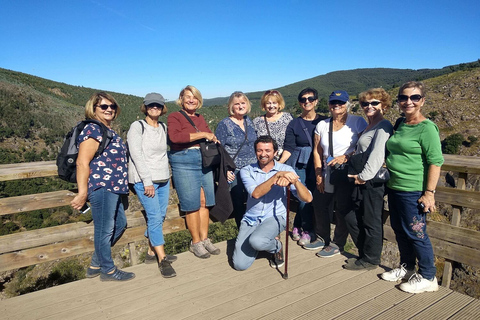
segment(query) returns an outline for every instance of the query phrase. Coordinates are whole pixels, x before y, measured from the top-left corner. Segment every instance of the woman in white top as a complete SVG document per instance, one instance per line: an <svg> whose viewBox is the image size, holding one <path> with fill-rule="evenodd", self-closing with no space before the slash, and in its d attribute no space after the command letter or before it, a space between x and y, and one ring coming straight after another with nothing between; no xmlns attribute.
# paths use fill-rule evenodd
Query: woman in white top
<svg viewBox="0 0 480 320"><path fill-rule="evenodd" d="M346 163L349 157L353 153L360 134L366 127L367 123L362 117L349 114L350 105L348 93L338 89L330 94L328 104L332 117L319 122L315 130L313 154L317 189L314 193L314 227L317 239L303 247L310 250L322 249L316 254L321 257L328 257L339 254L343 250L348 234L345 222L345 216L354 214L351 197L353 186L351 182L337 188L330 184L330 174L334 167ZM334 202L336 204L335 211L335 217L336 227L333 241L330 241L330 225ZM329 150L329 137L331 133L333 154Z"/></svg>

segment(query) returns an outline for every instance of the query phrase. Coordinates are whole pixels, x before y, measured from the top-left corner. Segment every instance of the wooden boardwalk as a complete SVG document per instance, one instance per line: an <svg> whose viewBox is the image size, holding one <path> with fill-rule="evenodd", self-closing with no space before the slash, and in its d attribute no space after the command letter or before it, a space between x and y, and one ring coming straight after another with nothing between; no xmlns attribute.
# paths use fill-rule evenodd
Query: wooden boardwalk
<svg viewBox="0 0 480 320"><path fill-rule="evenodd" d="M269 267L267 259L259 257L250 269L240 272L234 270L228 265L227 252L231 253L233 240L218 244L222 251L221 255L202 260L195 258L190 252L182 253L174 264L178 276L170 279L162 278L156 266L141 264L126 269L136 273L136 279L123 283L100 282L98 278L87 279L0 301L0 319L158 319L378 319L480 319L480 300L440 287L439 292L414 295L402 292L397 288L398 284L384 281L377 276L385 269L379 268L372 271L348 271L341 268L346 257L341 255L329 258L317 258L312 251L307 251L290 242L289 279L284 281L280 272Z"/></svg>

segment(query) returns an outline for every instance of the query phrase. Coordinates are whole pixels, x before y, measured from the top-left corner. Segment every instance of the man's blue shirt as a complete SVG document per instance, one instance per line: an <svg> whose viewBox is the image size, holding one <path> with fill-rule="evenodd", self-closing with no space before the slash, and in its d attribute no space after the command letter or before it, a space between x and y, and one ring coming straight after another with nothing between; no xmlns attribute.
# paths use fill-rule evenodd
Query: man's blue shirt
<svg viewBox="0 0 480 320"><path fill-rule="evenodd" d="M270 191L260 198L256 199L251 196L256 187L263 183L280 171L289 171L295 173L293 168L285 164L275 161L274 166L269 172L265 172L255 163L243 167L240 171L240 176L249 195L247 201L247 207L246 212L242 220L246 221L250 225L254 225L261 222L270 217L279 216L286 216L286 204L287 200L285 187L273 185ZM290 189L293 195L297 197L297 191L294 185L290 184Z"/></svg>

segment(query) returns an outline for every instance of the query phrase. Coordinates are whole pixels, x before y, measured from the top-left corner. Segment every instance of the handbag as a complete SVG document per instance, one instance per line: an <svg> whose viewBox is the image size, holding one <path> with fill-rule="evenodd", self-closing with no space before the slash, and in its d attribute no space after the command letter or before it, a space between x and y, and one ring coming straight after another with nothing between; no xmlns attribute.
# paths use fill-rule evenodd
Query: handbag
<svg viewBox="0 0 480 320"><path fill-rule="evenodd" d="M345 163L340 165L338 164L333 167L330 167L330 177L329 181L331 185L337 186L344 185L348 183L349 183L348 172L348 167ZM332 158L333 156L333 118L330 119L329 132L329 153Z"/></svg>
<svg viewBox="0 0 480 320"><path fill-rule="evenodd" d="M202 166L205 168L219 165L221 156L218 150L217 144L215 142L203 139L199 142L202 159ZM195 125L188 115L182 110L178 111L185 117L196 130L197 132L201 132Z"/></svg>

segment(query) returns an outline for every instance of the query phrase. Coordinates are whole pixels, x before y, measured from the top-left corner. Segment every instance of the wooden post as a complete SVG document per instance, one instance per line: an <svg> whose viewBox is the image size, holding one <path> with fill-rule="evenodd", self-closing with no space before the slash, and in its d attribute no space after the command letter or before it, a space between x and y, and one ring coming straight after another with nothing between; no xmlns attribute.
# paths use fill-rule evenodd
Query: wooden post
<svg viewBox="0 0 480 320"><path fill-rule="evenodd" d="M450 287L453 270L452 262L448 260L445 260L444 269L442 277L442 281L441 285L447 288ZM461 216L462 207L460 206L452 205L453 210L451 222L451 225L456 226L460 226ZM466 186L466 182L468 177L467 173L460 172L458 178L457 185L457 189L465 190Z"/></svg>
<svg viewBox="0 0 480 320"><path fill-rule="evenodd" d="M135 242L131 242L128 244L129 250L130 259L132 266L138 264L138 261L136 251L136 247Z"/></svg>

